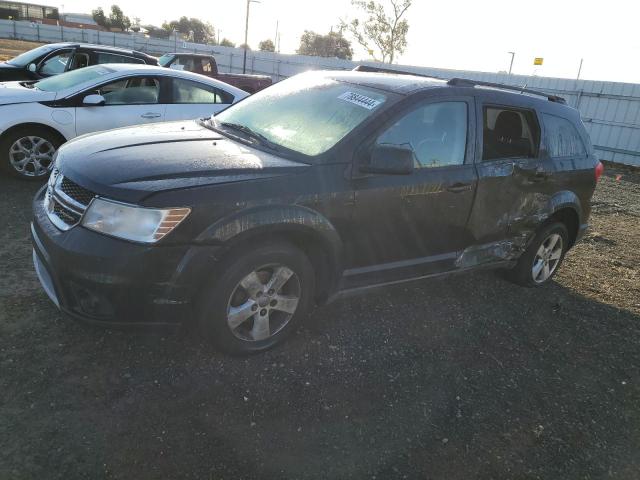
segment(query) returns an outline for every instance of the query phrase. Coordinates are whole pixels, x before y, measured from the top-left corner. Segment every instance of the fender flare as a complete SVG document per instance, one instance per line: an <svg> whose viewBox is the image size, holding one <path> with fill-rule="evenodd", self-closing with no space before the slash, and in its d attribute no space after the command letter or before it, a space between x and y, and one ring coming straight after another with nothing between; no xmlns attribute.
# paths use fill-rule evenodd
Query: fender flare
<svg viewBox="0 0 640 480"><path fill-rule="evenodd" d="M338 280L343 268L343 243L336 229L328 219L318 212L306 207L298 205L269 205L250 208L221 219L212 224L197 237L196 243L225 245L231 247L235 244L259 234L287 235L312 239L320 245L328 257L327 288L331 290Z"/></svg>

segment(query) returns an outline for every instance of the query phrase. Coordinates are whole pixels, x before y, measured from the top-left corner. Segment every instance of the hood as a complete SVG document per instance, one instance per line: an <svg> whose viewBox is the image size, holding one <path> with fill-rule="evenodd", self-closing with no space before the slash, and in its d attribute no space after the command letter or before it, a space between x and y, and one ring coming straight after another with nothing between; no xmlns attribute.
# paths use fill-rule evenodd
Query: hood
<svg viewBox="0 0 640 480"><path fill-rule="evenodd" d="M101 133L85 135L65 144L58 152L56 166L73 181L96 193L123 201L138 202L153 193L169 190L260 179L288 174L298 171L307 164L284 159L229 139L202 126L195 121L154 124L113 130Z"/></svg>
<svg viewBox="0 0 640 480"><path fill-rule="evenodd" d="M56 97L56 92L47 92L22 86L17 80L12 82L8 82L0 83L0 105L4 105L20 103L28 103L54 100Z"/></svg>
<svg viewBox="0 0 640 480"><path fill-rule="evenodd" d="M20 80L25 80L29 78L29 75L23 68L12 65L6 62L0 62L0 82Z"/></svg>

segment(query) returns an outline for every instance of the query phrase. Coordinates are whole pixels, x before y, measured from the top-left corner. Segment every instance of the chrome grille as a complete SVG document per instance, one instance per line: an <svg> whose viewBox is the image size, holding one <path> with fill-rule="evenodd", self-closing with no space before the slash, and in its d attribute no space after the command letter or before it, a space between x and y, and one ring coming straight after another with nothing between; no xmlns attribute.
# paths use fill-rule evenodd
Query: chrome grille
<svg viewBox="0 0 640 480"><path fill-rule="evenodd" d="M54 169L51 174L44 200L44 206L48 216L52 223L61 230L68 230L79 223L88 205L95 194L92 192L64 177L58 169Z"/></svg>

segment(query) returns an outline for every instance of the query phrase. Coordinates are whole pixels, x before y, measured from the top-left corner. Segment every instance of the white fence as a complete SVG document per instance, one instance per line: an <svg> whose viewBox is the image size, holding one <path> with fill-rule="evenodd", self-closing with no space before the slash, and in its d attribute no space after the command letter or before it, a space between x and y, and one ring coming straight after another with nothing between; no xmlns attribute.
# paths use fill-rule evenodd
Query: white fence
<svg viewBox="0 0 640 480"><path fill-rule="evenodd" d="M525 76L394 65L393 68L444 78L460 77L521 86L525 84L529 87L565 97L568 103L579 110L598 154L601 159L632 165L640 166L640 84L562 79L545 77ZM38 24L29 22L0 20L0 37L48 43L66 41L94 43L138 50L154 54L173 52L209 53L215 56L221 71L242 73L243 61L243 49L183 42L176 39L167 40L151 38L134 34L104 32ZM277 81L307 70L318 69L351 69L358 63L339 59L248 51L247 56L246 73L265 74Z"/></svg>

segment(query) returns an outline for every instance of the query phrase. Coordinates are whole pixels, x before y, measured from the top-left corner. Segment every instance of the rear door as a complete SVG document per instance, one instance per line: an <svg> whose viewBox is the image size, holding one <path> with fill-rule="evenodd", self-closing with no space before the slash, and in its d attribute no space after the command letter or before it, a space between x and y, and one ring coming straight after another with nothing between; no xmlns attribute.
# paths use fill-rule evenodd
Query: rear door
<svg viewBox="0 0 640 480"><path fill-rule="evenodd" d="M79 102L80 106L76 107L76 130L78 135L134 125L164 121L166 105L160 102L161 94L162 78L150 76L135 76L111 82L86 92L79 96ZM91 94L99 94L105 98L105 106L82 106L82 98Z"/></svg>
<svg viewBox="0 0 640 480"><path fill-rule="evenodd" d="M461 259L461 266L468 266L505 260L521 247L531 229L535 229L535 221L547 205L547 200L553 192L552 178L554 171L552 162L542 156L540 145L541 134L540 119L533 105L525 100L520 103L504 102L504 97L478 99L478 123L482 126L479 146L481 150L479 157L477 194L469 224L475 243L474 249Z"/></svg>
<svg viewBox="0 0 640 480"><path fill-rule="evenodd" d="M378 174L354 174L355 203L352 241L348 248L350 268L346 274L351 277L369 273L377 277L366 281L389 281L395 278L451 269L458 251L466 247L471 241L466 227L473 201L476 183L474 162L475 124L474 103L471 97L439 97L409 106L387 123L363 149L368 149L377 144L388 144L411 148L414 152L416 160L414 171L408 175Z"/></svg>
<svg viewBox="0 0 640 480"><path fill-rule="evenodd" d="M222 89L206 84L184 79L176 78L170 79L170 96L169 103L166 110L166 121L184 120L208 117L228 107L234 100L234 96Z"/></svg>

